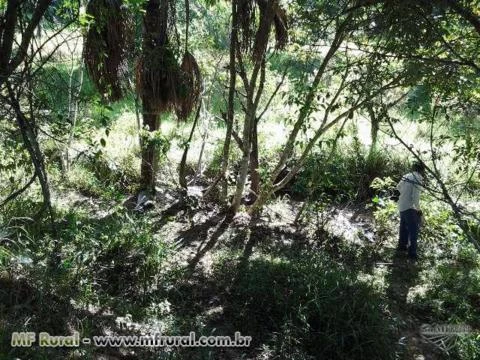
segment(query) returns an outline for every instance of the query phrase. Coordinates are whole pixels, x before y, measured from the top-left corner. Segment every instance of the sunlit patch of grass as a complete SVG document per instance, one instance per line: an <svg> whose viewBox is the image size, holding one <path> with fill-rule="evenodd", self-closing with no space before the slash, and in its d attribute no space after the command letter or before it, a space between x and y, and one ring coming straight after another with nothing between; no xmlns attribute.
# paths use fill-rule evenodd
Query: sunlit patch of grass
<svg viewBox="0 0 480 360"><path fill-rule="evenodd" d="M234 284L230 306L226 309L226 316L231 316L234 323L243 333L252 335L257 345L267 346L277 356L290 358L293 354L329 358L356 358L387 359L394 356L393 344L388 321L382 311L381 296L369 285L357 279L354 273L330 261L326 254L318 255L303 253L297 257L285 258L258 257L250 260L238 277L238 282ZM221 281L230 277L234 268L228 263L219 263L217 267L217 275Z"/></svg>
<svg viewBox="0 0 480 360"><path fill-rule="evenodd" d="M480 326L480 313L478 309L480 305L480 262L479 255L471 251L467 251L468 245L457 254L454 259L449 260L437 261L433 267L426 268L421 275L422 281L421 286L411 293L411 300L412 304L425 314L429 314L434 322L440 322L451 323L466 322L475 327ZM472 255L476 257L472 262Z"/></svg>

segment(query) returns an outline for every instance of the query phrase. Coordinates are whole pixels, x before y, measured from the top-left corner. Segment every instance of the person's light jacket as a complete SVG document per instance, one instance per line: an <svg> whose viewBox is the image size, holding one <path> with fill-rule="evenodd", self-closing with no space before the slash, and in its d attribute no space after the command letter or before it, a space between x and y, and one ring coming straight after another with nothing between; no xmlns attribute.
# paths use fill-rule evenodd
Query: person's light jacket
<svg viewBox="0 0 480 360"><path fill-rule="evenodd" d="M398 203L398 207L400 212L410 209L420 210L420 206L419 204L421 189L423 182L423 177L417 172L413 172L407 174L402 177L401 181L397 184L397 189L400 193Z"/></svg>

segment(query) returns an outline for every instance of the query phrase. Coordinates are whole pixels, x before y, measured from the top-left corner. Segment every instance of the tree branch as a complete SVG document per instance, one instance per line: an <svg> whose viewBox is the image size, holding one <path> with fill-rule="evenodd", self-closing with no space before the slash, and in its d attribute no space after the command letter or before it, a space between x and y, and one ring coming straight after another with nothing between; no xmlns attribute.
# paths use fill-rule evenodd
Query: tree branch
<svg viewBox="0 0 480 360"><path fill-rule="evenodd" d="M2 207L8 203L9 202L13 200L27 190L33 183L36 179L37 177L37 173L34 173L34 174L30 180L20 189L19 189L12 193L5 199L0 203L0 207Z"/></svg>

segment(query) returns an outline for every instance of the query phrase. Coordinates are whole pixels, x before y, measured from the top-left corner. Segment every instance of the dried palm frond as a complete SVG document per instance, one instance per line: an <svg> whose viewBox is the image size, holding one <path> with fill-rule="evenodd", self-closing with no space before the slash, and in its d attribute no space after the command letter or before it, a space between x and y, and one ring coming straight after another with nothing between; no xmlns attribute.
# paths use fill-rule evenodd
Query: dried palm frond
<svg viewBox="0 0 480 360"><path fill-rule="evenodd" d="M177 100L175 105L175 109L177 116L180 120L186 120L198 103L202 89L202 79L199 66L195 58L188 50L184 55L180 70L181 68L181 78L178 85L177 92Z"/></svg>
<svg viewBox="0 0 480 360"><path fill-rule="evenodd" d="M279 4L276 4L274 8L275 15L274 16L274 24L276 41L276 45L277 49L283 49L286 45L288 41L288 28L287 15L286 10L282 8Z"/></svg>
<svg viewBox="0 0 480 360"><path fill-rule="evenodd" d="M175 1L171 0L148 0L145 7L143 42L143 46L142 55L139 60L136 68L137 80L137 92L141 96L144 107L148 107L150 111L158 114L173 109L177 102L178 85L182 80L182 72L177 61L176 48L170 44L170 39L172 36L172 24L175 14Z"/></svg>
<svg viewBox="0 0 480 360"><path fill-rule="evenodd" d="M127 66L126 59L132 47L133 41L133 34L132 21L126 14L121 0L90 0L87 7L87 14L92 17L93 21L90 25L86 37L84 54L84 60L86 64L88 72L95 86L104 97L112 101L118 100L123 97L123 78L127 71Z"/></svg>
<svg viewBox="0 0 480 360"><path fill-rule="evenodd" d="M260 11L258 28L255 35L255 41L252 54L253 58L258 60L264 55L267 48L270 33L274 19L275 12L274 11L274 6L276 2L271 0L265 1L258 1L259 9Z"/></svg>
<svg viewBox="0 0 480 360"><path fill-rule="evenodd" d="M239 26L239 42L242 49L247 52L250 51L255 37L256 27L256 4L255 0L238 0L237 10L237 14Z"/></svg>
<svg viewBox="0 0 480 360"><path fill-rule="evenodd" d="M280 5L279 0L239 0L238 11L238 15L240 27L240 46L243 51L252 51L252 55L254 59L259 59L264 53L268 43L271 30L273 25L275 32L276 48L280 49L284 47L288 40L287 12ZM258 10L258 20L256 17L256 7Z"/></svg>
<svg viewBox="0 0 480 360"><path fill-rule="evenodd" d="M181 71L173 51L166 46L158 46L144 53L137 64L137 90L141 97L144 104L148 102L149 108L153 111L158 113L170 110L174 107L177 101L177 90L178 84L181 78Z"/></svg>

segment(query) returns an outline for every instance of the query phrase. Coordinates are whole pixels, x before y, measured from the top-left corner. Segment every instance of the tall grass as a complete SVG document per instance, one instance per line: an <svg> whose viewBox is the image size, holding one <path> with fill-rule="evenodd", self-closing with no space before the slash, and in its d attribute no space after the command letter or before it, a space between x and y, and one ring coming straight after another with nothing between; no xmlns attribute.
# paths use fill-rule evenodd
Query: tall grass
<svg viewBox="0 0 480 360"><path fill-rule="evenodd" d="M394 348L389 320L382 308L381 296L368 285L357 280L355 274L329 260L326 255L308 254L300 254L290 260L267 258L263 257L251 260L231 291L232 295L231 307L226 311L241 332L252 336L257 346L262 344L270 349L272 358L295 359L315 358L320 359L393 359ZM218 276L225 279L231 271L230 264L226 262L218 264Z"/></svg>
<svg viewBox="0 0 480 360"><path fill-rule="evenodd" d="M312 200L318 199L326 194L334 200L339 202L352 201L364 202L374 195L374 190L369 187L375 178L383 178L388 176L398 181L408 168L406 160L401 155L385 150L377 150L371 151L357 140L337 148L332 154L329 150L313 152L307 159L304 169L299 175L292 187L293 193L300 195L308 194Z"/></svg>

